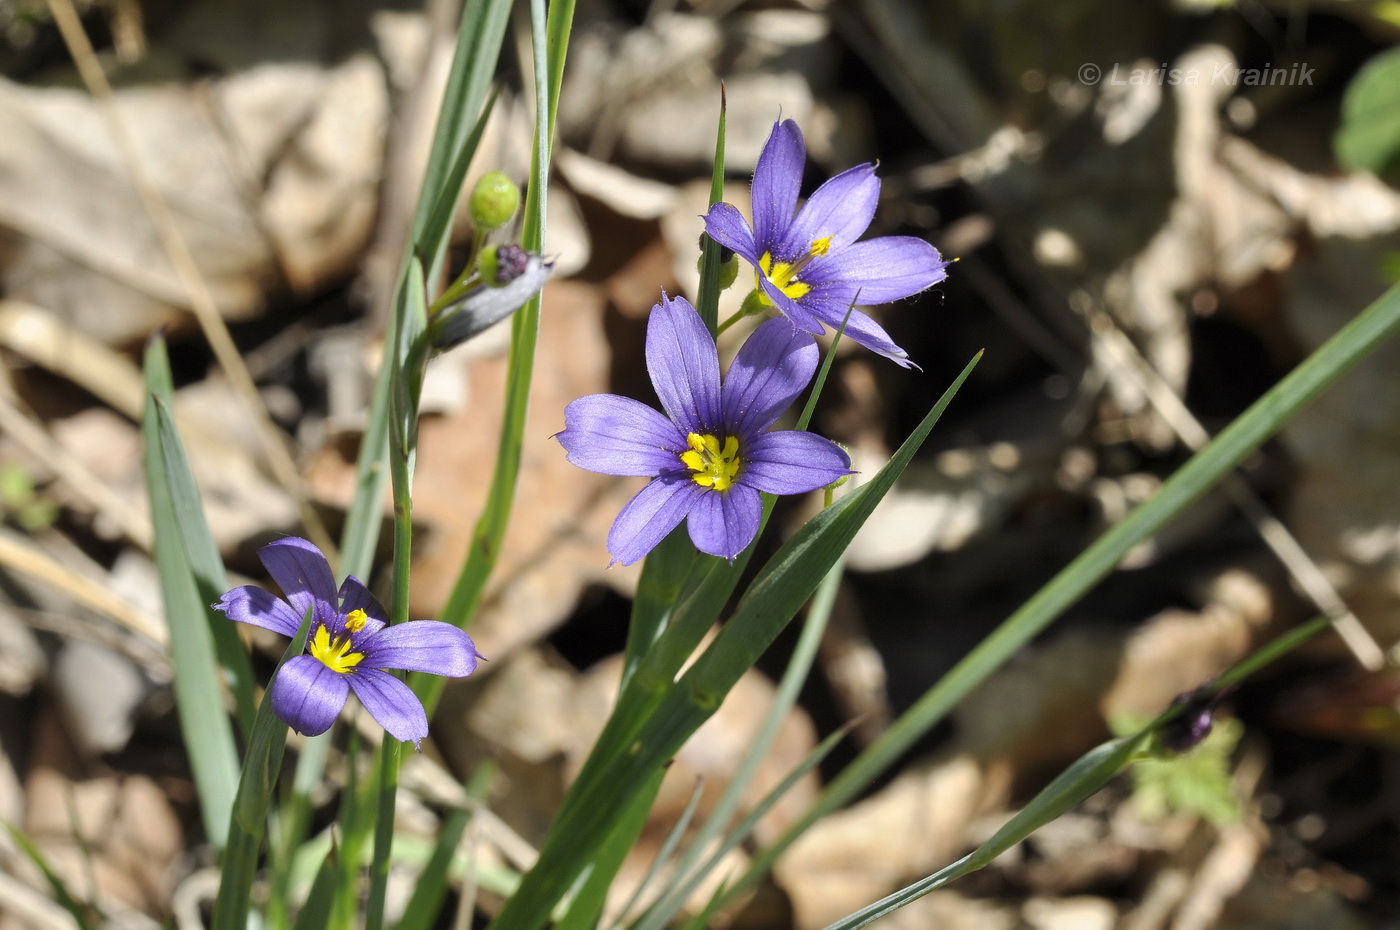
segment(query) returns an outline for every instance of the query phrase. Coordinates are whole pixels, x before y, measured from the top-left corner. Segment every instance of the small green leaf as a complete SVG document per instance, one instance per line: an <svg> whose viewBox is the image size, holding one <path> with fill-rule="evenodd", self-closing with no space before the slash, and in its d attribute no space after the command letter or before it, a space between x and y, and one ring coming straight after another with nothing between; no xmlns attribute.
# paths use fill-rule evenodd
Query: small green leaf
<svg viewBox="0 0 1400 930"><path fill-rule="evenodd" d="M1400 167L1400 73L1400 48L1386 51L1369 60L1361 69L1348 87L1343 100L1341 124L1334 137L1334 147L1341 162L1349 168L1370 171L1379 175Z"/></svg>

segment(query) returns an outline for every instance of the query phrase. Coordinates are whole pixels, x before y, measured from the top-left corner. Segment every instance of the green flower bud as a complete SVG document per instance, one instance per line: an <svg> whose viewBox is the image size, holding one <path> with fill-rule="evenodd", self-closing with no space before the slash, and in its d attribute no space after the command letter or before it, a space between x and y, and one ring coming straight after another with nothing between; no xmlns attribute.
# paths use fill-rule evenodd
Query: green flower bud
<svg viewBox="0 0 1400 930"><path fill-rule="evenodd" d="M482 176L475 185L469 199L469 204L472 220L479 231L486 232L500 228L511 220L519 206L520 191L516 184L503 172L493 171Z"/></svg>
<svg viewBox="0 0 1400 930"><path fill-rule="evenodd" d="M733 251L721 245L720 257L721 261L718 282L720 291L724 291L734 284L737 279L739 267L738 259ZM702 233L699 240L702 254L697 260L697 268L703 275L703 251L707 235Z"/></svg>

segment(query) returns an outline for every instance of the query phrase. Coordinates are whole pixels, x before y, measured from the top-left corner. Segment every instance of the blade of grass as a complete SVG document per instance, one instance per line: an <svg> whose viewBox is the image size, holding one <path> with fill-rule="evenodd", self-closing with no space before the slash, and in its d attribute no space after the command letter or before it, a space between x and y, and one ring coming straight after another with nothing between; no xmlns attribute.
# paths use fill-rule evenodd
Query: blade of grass
<svg viewBox="0 0 1400 930"><path fill-rule="evenodd" d="M251 891L257 868L258 856L285 747L287 725L273 712L270 689L265 694L257 713L227 827L228 844L223 861L220 887L215 903L212 930L244 930L248 927ZM313 613L309 608L295 636L281 658L275 676L286 662L304 651Z"/></svg>
<svg viewBox="0 0 1400 930"><path fill-rule="evenodd" d="M502 424L496 460L483 511L477 521L465 561L439 619L467 629L475 615L505 538L518 481L531 380L539 325L541 296L536 294L512 319L512 338L503 404ZM550 154L566 51L574 10L574 0L553 0L546 14L543 0L530 0L537 100L536 136L532 157L532 176L526 195L522 241L525 250L540 253L544 246ZM409 679L431 717L446 683L441 677L416 674Z"/></svg>
<svg viewBox="0 0 1400 930"><path fill-rule="evenodd" d="M154 407L157 437L164 469L163 474L174 513L179 546L183 552L201 598L207 604L216 603L229 588L222 560L205 518L201 499L173 417L173 390L168 358L163 338L157 335L148 343L144 366L148 390L159 401ZM256 711L256 696L251 663L234 625L223 618L208 613L215 654L223 673L221 677L233 696L236 715L243 738L248 739Z"/></svg>
<svg viewBox="0 0 1400 930"><path fill-rule="evenodd" d="M839 558L855 534L913 456L980 358L978 354L881 471L870 481L816 516L788 540L761 571L713 643L668 691L627 744L626 751L609 760L585 786L581 777L551 830L534 868L524 877L521 887L491 924L497 930L535 930L547 920L550 910L590 859L608 826L627 804L629 787L643 783L653 769L660 766L713 714L730 688L766 649Z"/></svg>
<svg viewBox="0 0 1400 930"><path fill-rule="evenodd" d="M706 849L726 828L795 702L813 664L839 588L845 562L842 556L828 572L814 594L803 629L762 726L754 738L739 769L733 775L710 815L688 845L686 853L677 867L672 887L643 920L634 925L634 930L659 930L675 913L718 860L711 859L707 868L695 868Z"/></svg>
<svg viewBox="0 0 1400 930"><path fill-rule="evenodd" d="M22 831L8 821L3 822L9 834L22 853L39 869L59 905L72 916L77 926L83 930L95 930L103 924L100 914L93 905L81 902L70 892L65 881L50 864L37 845Z"/></svg>
<svg viewBox="0 0 1400 930"><path fill-rule="evenodd" d="M719 286L722 248L718 242L706 235L701 238L703 242L700 269L700 282L696 305L698 312L713 337L718 331L718 303L721 290ZM712 184L709 200L710 206L721 200L723 196L727 107L727 96L721 83L721 97L714 159L712 165Z"/></svg>
<svg viewBox="0 0 1400 930"><path fill-rule="evenodd" d="M154 552L170 634L170 647L179 720L197 789L202 820L208 837L215 848L223 851L238 780L238 760L233 733L220 685L222 678L213 632L215 620L207 598L202 597L184 547L179 514L171 482L159 412L163 404L157 393L162 386L158 363L149 367L154 389L148 395L142 422L143 457L154 530ZM154 347L151 354L163 357Z"/></svg>
<svg viewBox="0 0 1400 930"><path fill-rule="evenodd" d="M628 805L608 831L608 835L589 864L589 870L579 889L570 901L563 917L555 923L554 930L593 930L597 927L610 890L627 854L633 847L646 824L647 818L664 778L665 770L657 770L645 784L630 797Z"/></svg>
<svg viewBox="0 0 1400 930"><path fill-rule="evenodd" d="M421 267L416 256L411 259L406 288L400 291L402 302L396 312L399 354L395 360L394 397L390 419L394 436L389 458L394 510L394 556L389 624L400 624L408 620L412 535L412 507L411 486L416 450L419 399L428 350L421 337L426 328L426 297ZM378 801L365 923L367 930L379 930L383 926L385 897L393 842L394 816L402 743L386 734L380 748L378 775Z"/></svg>
<svg viewBox="0 0 1400 930"><path fill-rule="evenodd" d="M749 838L760 820L785 796L798 781L822 762L831 751L848 733L851 727L847 725L828 736L795 767L728 833L720 844L698 868L682 873L684 877L669 890L666 895L644 914L629 930L641 930L668 926L703 880L721 865L725 856ZM723 898L723 885L712 899L706 910L687 926L708 927L710 917Z"/></svg>
<svg viewBox="0 0 1400 930"><path fill-rule="evenodd" d="M1185 705L1174 704L1136 734L1108 741L1092 749L1063 772L989 839L970 854L925 878L908 886L829 926L826 930L857 930L966 874L984 867L1001 854L1049 822L1076 806L1106 784L1108 780L1138 758L1147 740L1163 726L1184 712ZM1218 689L1237 683L1334 624L1335 617L1322 616L1283 634L1258 649L1216 679L1211 687Z"/></svg>
<svg viewBox="0 0 1400 930"><path fill-rule="evenodd" d="M967 694L1110 572L1130 549L1162 528L1280 429L1297 412L1400 328L1400 285L1390 289L1277 384L1167 480L1156 494L1100 537L932 687L877 740L837 777L808 812L756 858L728 893L728 900L753 886L775 860L813 822L852 799L944 717Z"/></svg>

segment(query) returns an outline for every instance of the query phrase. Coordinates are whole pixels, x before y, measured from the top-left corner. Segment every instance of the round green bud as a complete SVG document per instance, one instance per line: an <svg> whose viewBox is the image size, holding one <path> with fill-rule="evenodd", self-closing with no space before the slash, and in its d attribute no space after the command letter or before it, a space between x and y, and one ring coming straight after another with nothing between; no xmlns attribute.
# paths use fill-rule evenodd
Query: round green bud
<svg viewBox="0 0 1400 930"><path fill-rule="evenodd" d="M720 292L727 289L734 284L737 279L739 267L738 259L733 251L721 245L720 259L721 259L718 281ZM702 254L697 260L697 268L703 275L703 249L708 235L702 233L699 240Z"/></svg>
<svg viewBox="0 0 1400 930"><path fill-rule="evenodd" d="M519 206L521 190L504 172L492 171L482 176L475 185L470 196L469 204L472 220L479 231L486 232L500 228L511 220Z"/></svg>

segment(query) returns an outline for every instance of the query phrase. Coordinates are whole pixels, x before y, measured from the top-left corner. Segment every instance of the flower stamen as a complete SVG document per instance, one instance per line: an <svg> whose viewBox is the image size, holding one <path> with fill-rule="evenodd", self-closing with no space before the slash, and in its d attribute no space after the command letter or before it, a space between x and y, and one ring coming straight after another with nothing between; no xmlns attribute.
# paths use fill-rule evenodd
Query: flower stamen
<svg viewBox="0 0 1400 930"><path fill-rule="evenodd" d="M730 436L725 439L722 446L719 439L711 434L702 435L692 432L687 435L688 451L681 454L681 461L694 472L690 478L698 485L718 491L726 491L734 484L740 471L739 444L737 437Z"/></svg>
<svg viewBox="0 0 1400 930"><path fill-rule="evenodd" d="M353 638L347 635L333 640L327 627L323 623L317 629L309 648L311 655L327 667L340 674L347 674L365 658L363 653L350 651L353 647ZM346 626L354 631L364 626L365 618L364 612L357 610L346 618ZM360 618L355 618L354 614L360 614ZM357 621L359 626L351 627Z"/></svg>

